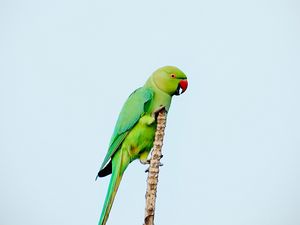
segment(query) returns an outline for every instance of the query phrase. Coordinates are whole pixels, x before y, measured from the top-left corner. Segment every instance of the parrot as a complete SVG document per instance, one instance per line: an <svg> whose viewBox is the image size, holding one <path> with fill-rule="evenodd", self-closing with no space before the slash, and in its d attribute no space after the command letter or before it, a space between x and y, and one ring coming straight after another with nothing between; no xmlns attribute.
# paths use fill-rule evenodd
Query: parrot
<svg viewBox="0 0 300 225"><path fill-rule="evenodd" d="M109 145L108 150L96 178L100 177L104 177L111 174L109 185L98 225L105 225L108 219L110 211L124 172L129 164L138 158L142 164L149 164L148 156L153 146L154 139L157 125L157 115L160 110L165 109L168 113L173 95L179 95L185 92L188 86L187 76L178 68L174 66L164 66L154 71L143 86L135 90L127 99L122 108L116 123Z"/></svg>

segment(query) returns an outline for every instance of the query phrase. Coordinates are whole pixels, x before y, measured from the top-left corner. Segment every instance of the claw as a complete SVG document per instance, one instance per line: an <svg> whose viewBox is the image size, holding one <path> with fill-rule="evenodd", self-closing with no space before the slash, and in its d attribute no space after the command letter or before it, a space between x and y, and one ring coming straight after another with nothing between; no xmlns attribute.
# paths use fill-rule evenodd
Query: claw
<svg viewBox="0 0 300 225"><path fill-rule="evenodd" d="M149 172L149 168L151 167L148 167L145 171L145 173L148 173ZM164 164L163 163L159 163L159 166L163 166Z"/></svg>

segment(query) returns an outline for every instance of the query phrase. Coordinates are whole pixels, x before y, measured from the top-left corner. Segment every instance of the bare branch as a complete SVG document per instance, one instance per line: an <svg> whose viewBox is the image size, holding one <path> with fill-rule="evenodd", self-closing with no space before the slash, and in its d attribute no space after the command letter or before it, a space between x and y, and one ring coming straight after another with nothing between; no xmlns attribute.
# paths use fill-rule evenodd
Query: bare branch
<svg viewBox="0 0 300 225"><path fill-rule="evenodd" d="M163 144L164 132L166 125L166 113L165 109L163 109L159 111L157 119L157 128L156 130L154 144L151 156L149 169L147 181L146 202L145 215L144 225L154 225L155 204L156 198L157 187L159 171L159 166L161 165L160 160L162 156L161 152Z"/></svg>

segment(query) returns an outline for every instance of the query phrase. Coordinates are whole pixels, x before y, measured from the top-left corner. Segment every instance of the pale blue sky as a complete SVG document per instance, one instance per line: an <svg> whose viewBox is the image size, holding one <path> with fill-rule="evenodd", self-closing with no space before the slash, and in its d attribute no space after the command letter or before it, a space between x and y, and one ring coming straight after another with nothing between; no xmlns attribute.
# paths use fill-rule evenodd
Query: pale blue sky
<svg viewBox="0 0 300 225"><path fill-rule="evenodd" d="M0 0L0 116L0 225L70 225L97 224L106 192L109 178L93 181L106 152L115 121L123 103L131 92L144 83L153 70L164 65L176 65L186 73L189 79L189 88L185 95L174 98L169 114L163 152L164 156L158 189L156 224L191 225L300 225L300 117L300 26L300 3L295 0L217 1L170 1L133 1L74 1L66 0L40 1ZM144 213L146 181L145 167L136 162L129 166L120 187L107 225L128 224L142 224Z"/></svg>

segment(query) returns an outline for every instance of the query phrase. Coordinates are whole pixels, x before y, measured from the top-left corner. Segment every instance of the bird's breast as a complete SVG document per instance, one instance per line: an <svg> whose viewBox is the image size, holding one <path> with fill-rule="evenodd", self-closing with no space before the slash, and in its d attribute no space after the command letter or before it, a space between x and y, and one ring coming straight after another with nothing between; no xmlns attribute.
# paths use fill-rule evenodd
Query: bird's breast
<svg viewBox="0 0 300 225"><path fill-rule="evenodd" d="M125 140L124 139L123 146L121 146L126 148L132 160L139 158L140 154L146 151L150 152L152 147L153 147L153 143L156 129L156 122L154 118L148 115L144 115L144 116L140 118L138 122L129 133Z"/></svg>

